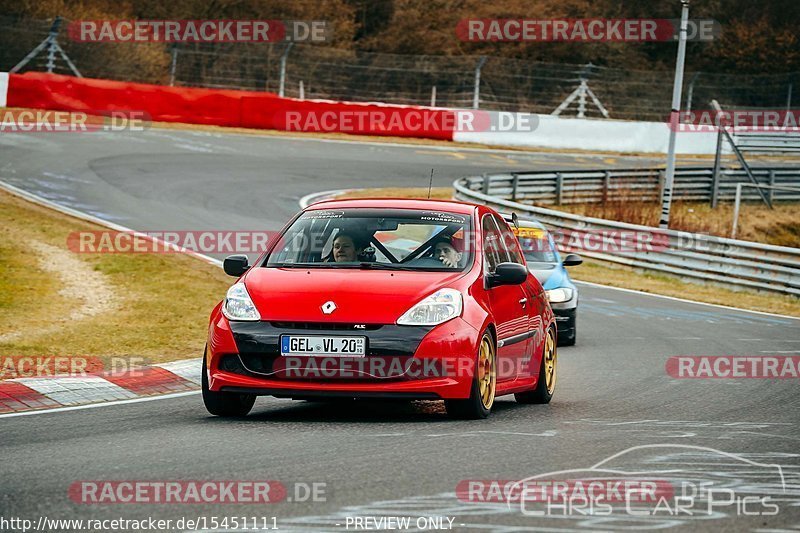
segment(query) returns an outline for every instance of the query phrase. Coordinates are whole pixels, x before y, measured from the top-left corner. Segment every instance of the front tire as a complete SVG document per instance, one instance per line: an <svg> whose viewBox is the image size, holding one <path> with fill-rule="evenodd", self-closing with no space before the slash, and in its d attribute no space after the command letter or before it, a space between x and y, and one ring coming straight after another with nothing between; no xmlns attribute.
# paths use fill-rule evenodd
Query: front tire
<svg viewBox="0 0 800 533"><path fill-rule="evenodd" d="M445 400L446 411L450 417L460 419L484 419L488 417L495 399L497 374L496 367L496 346L492 336L487 330L482 336L479 346L475 374L472 381L470 397L464 400Z"/></svg>
<svg viewBox="0 0 800 533"><path fill-rule="evenodd" d="M550 328L547 333L536 389L515 394L515 398L518 403L525 404L546 404L550 402L555 390L557 371L557 348L556 335L554 329Z"/></svg>
<svg viewBox="0 0 800 533"><path fill-rule="evenodd" d="M226 392L217 392L209 390L209 383L207 370L206 353L204 353L202 367L202 376L201 380L202 396L204 404L209 413L216 416L225 417L242 417L247 415L253 407L256 396L252 394L245 394Z"/></svg>

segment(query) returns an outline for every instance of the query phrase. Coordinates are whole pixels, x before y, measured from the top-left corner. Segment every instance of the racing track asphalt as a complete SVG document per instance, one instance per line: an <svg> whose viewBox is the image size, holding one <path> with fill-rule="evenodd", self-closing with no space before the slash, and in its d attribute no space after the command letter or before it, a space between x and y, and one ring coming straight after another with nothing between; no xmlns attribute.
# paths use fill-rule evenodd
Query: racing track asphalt
<svg viewBox="0 0 800 533"><path fill-rule="evenodd" d="M222 420L207 416L198 395L131 404L0 419L0 517L71 518L238 516L276 516L282 530L343 531L347 515L451 515L456 531L609 529L675 526L695 530L753 530L800 525L800 418L797 380L674 380L667 375L664 362L672 355L800 355L800 321L678 301L582 284L578 346L560 349L557 395L549 406L524 406L500 398L490 419L476 422L449 421L438 403L390 404L375 402L324 404L262 398L246 420ZM0 138L0 179L54 201L136 229L276 229L296 210L299 197L318 190L370 186L426 186L431 166L436 168L435 185L445 186L461 175L499 170L651 165L659 161L623 157L469 151L162 130L136 134L71 134L5 135ZM663 446L633 449L609 463L627 471L680 470L651 476L693 480L724 480L740 494L772 495L781 508L776 516L738 517L734 506L717 508L711 516L618 517L618 521L577 516L530 517L515 507L460 502L453 494L459 481L469 479L513 480L565 469L585 469L624 450L647 445ZM67 489L76 480L127 480L275 479L285 484L327 482L325 502L286 502L264 507L177 505L79 505L68 500ZM761 464L782 465L783 485L773 469Z"/></svg>

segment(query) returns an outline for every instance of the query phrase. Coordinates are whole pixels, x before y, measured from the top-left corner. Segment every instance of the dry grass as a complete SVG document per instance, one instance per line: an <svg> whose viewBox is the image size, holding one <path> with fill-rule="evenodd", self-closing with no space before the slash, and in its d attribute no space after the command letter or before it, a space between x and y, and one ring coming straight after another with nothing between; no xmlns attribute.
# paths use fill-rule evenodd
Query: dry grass
<svg viewBox="0 0 800 533"><path fill-rule="evenodd" d="M676 276L649 272L621 265L612 265L608 263L585 259L585 263L577 267L570 267L570 275L573 279L703 302L800 317L800 298L753 291L734 291L721 286L688 282ZM419 198L422 191L427 195L427 189L413 188L356 189L341 195L339 198L379 197ZM699 209L698 213L690 212L685 204L673 204L676 220L691 221L693 216L703 221L703 211ZM436 198L452 198L453 190L448 188L435 188ZM758 224L758 216L752 213L745 214L743 209L740 224L745 220ZM628 208L623 204L616 208L625 214ZM792 220L796 224L800 217L796 216ZM779 209L775 210L779 213L784 213ZM601 204L584 204L589 206ZM682 218L676 213L682 213ZM590 216L599 216L594 213Z"/></svg>
<svg viewBox="0 0 800 533"><path fill-rule="evenodd" d="M198 356L202 353L210 311L233 281L218 268L191 257L178 254L77 254L67 252L93 272L110 290L114 300L113 311L94 314L76 313L76 306L92 305L92 294L84 294L86 302L65 291L61 277L42 267L40 255L42 249L67 251L67 236L74 231L104 229L27 202L0 190L0 334L7 338L0 342L0 355L76 355L106 358L113 356L142 356L152 363ZM76 268L74 264L64 266L70 276Z"/></svg>
<svg viewBox="0 0 800 533"><path fill-rule="evenodd" d="M773 210L761 203L752 202L741 205L737 233L737 239L752 241L784 246L800 247L800 203L775 203ZM733 217L733 205L729 203L720 203L716 209L712 209L708 203L675 201L671 207L670 229L730 237ZM660 213L660 204L655 202L610 201L605 203L570 204L559 206L557 209L583 215L657 227Z"/></svg>

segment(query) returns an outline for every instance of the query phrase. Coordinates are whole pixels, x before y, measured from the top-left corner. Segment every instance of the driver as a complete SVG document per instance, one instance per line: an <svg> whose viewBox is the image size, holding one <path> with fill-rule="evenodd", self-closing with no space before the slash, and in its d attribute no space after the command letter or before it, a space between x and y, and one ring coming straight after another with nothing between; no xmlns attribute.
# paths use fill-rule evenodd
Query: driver
<svg viewBox="0 0 800 533"><path fill-rule="evenodd" d="M446 267L455 268L459 267L463 254L460 250L459 242L454 239L443 238L434 244L434 258L439 259Z"/></svg>
<svg viewBox="0 0 800 533"><path fill-rule="evenodd" d="M332 247L332 257L334 262L354 262L362 260L361 258L368 259L366 252L371 249L366 247L362 240L352 234L344 232L339 232L334 239Z"/></svg>

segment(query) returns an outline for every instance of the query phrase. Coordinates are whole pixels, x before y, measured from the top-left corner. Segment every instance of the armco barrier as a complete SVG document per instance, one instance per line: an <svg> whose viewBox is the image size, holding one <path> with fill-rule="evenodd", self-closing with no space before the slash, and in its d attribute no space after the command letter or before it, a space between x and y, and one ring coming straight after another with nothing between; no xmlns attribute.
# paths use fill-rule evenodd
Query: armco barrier
<svg viewBox="0 0 800 533"><path fill-rule="evenodd" d="M479 177L466 178L464 185L470 189L507 200L548 204L592 203L606 201L651 201L659 199L664 169L634 169L582 170L518 172L493 175L489 181ZM715 185L713 169L704 167L680 167L676 169L673 193L674 198L693 201L711 201L712 195L716 194L716 200L734 200L737 183L751 183L745 171L741 169L722 169ZM752 172L759 184L792 187L800 187L800 166L773 168L751 168ZM800 200L800 192L775 190L764 193L774 200ZM761 199L756 189L746 189L742 197L747 200Z"/></svg>
<svg viewBox="0 0 800 533"><path fill-rule="evenodd" d="M505 212L513 211L534 217L550 228L582 233L587 232L601 235L624 231L663 235L664 244L651 251L630 251L615 252L613 240L606 246L597 246L601 251L582 250L580 254L593 258L700 280L721 283L733 287L771 291L800 296L800 249L775 246L671 230L661 230L651 227L582 216L520 203L481 192L493 189L491 181L506 180L507 176L482 176L458 179L454 183L457 199L485 204Z"/></svg>
<svg viewBox="0 0 800 533"><path fill-rule="evenodd" d="M264 92L173 87L128 82L83 78L34 72L9 75L7 106L82 112L123 111L144 111L152 121L173 122L280 130L288 130L287 113L294 112L304 116L313 113L319 117L326 113L340 118L349 112L395 113L398 120L390 122L352 121L346 132L355 134L401 136L452 140L453 128L446 126L455 124L454 111L408 106L290 99ZM410 130L406 128L405 115L422 111L436 120ZM342 131L338 126L324 131ZM330 124L339 124L344 121L333 119ZM320 131L299 129L291 131Z"/></svg>

